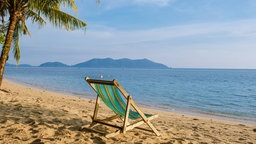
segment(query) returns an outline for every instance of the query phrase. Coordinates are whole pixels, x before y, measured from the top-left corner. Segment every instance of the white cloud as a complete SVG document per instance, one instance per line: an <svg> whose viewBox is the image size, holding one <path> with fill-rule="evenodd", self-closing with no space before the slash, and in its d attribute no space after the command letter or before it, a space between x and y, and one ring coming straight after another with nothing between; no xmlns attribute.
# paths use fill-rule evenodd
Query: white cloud
<svg viewBox="0 0 256 144"><path fill-rule="evenodd" d="M152 29L144 30L123 31L121 30L110 28L106 28L98 30L94 29L88 30L88 36L92 38L106 40L110 43L120 43L118 44L124 43L128 44L129 43L137 43L144 42L161 41L168 40L178 38L193 37L197 36L203 38L207 36L210 37L224 37L228 38L241 37L256 37L256 20L252 20L246 20L231 22L208 23L204 23L184 25L164 27Z"/></svg>
<svg viewBox="0 0 256 144"><path fill-rule="evenodd" d="M162 42L166 41L169 42L172 40L183 40L196 38L203 41L207 38L212 39L216 39L220 40L223 38L230 39L231 41L235 38L238 39L242 38L247 39L256 39L256 19L250 20L244 20L231 22L207 23L203 23L183 25L164 27L142 30L121 30L109 27L101 26L96 25L92 27L88 27L85 34L83 31L66 32L62 30L58 30L48 26L45 28L40 30L36 29L32 29L32 37L31 42L42 43L46 41L39 38L42 36L48 37L50 32L52 37L54 34L54 39L47 39L48 42L56 43L58 42L63 43L65 47L71 41L63 41L64 39L71 40L76 43L81 45L85 44L96 45L109 45L114 46L128 45L130 44L135 45L141 43L151 43Z"/></svg>
<svg viewBox="0 0 256 144"><path fill-rule="evenodd" d="M117 8L124 6L131 5L151 5L158 6L162 7L167 6L172 2L174 2L177 0L102 0L100 4L99 5L105 10L109 10Z"/></svg>
<svg viewBox="0 0 256 144"><path fill-rule="evenodd" d="M125 5L127 5L127 4L126 0L106 0L104 1L102 0L100 4L101 7L105 10L110 10L116 8L121 7Z"/></svg>
<svg viewBox="0 0 256 144"><path fill-rule="evenodd" d="M166 6L172 1L170 0L134 0L135 3L140 4L152 4L160 6Z"/></svg>

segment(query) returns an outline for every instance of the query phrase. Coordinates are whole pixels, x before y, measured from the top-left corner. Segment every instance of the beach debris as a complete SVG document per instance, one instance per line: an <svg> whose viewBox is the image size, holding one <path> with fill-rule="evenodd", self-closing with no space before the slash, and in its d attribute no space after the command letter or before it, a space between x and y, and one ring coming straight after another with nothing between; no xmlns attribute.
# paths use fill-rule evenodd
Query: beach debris
<svg viewBox="0 0 256 144"><path fill-rule="evenodd" d="M239 138L238 140L242 141L247 139L243 138Z"/></svg>
<svg viewBox="0 0 256 144"><path fill-rule="evenodd" d="M102 79L103 77L103 75L101 73L99 77Z"/></svg>
<svg viewBox="0 0 256 144"><path fill-rule="evenodd" d="M245 126L247 125L241 124L237 124L240 126Z"/></svg>
<svg viewBox="0 0 256 144"><path fill-rule="evenodd" d="M254 127L253 132L256 132L256 128L255 129Z"/></svg>
<svg viewBox="0 0 256 144"><path fill-rule="evenodd" d="M0 89L0 91L7 93L11 93L11 91L10 90Z"/></svg>

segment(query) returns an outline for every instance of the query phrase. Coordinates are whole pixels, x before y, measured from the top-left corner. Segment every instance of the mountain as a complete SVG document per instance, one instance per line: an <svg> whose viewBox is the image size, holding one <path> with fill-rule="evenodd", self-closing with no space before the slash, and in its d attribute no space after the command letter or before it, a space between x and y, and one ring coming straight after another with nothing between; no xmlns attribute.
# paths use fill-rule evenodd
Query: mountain
<svg viewBox="0 0 256 144"><path fill-rule="evenodd" d="M73 65L73 67L79 67L96 68L136 68L153 69L168 69L168 67L162 64L151 61L147 59L143 59L133 60L125 58L123 59L119 59L115 60L110 58L105 58L103 59L92 59L88 61L76 64L77 65Z"/></svg>
<svg viewBox="0 0 256 144"><path fill-rule="evenodd" d="M88 61L87 61L70 66L72 67L77 67L96 68L133 68L152 69L168 69L168 67L162 64L151 61L147 59L142 59L132 60L127 58L119 59L106 58L100 59L96 58ZM59 62L45 62L38 66L41 67L69 67L69 65ZM31 67L31 65L25 64L19 64L18 67ZM14 64L8 64L7 62L6 66L9 67L16 67L16 65Z"/></svg>
<svg viewBox="0 0 256 144"><path fill-rule="evenodd" d="M38 67L67 67L69 66L65 64L60 62L47 62L42 64Z"/></svg>
<svg viewBox="0 0 256 144"><path fill-rule="evenodd" d="M9 67L31 67L31 65L27 64L17 64L19 65L11 64L7 63L6 66Z"/></svg>

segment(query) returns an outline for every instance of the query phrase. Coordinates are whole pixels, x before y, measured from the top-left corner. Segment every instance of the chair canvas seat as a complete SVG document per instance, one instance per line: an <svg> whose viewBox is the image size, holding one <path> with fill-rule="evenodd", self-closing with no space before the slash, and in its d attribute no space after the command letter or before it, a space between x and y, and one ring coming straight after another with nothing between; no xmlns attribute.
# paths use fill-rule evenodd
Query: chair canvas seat
<svg viewBox="0 0 256 144"><path fill-rule="evenodd" d="M122 98L122 97L119 90L116 86L110 85L98 84L94 84L94 88L97 92L97 93L103 102L111 109L117 114L118 114L124 117L125 116L126 108L126 104ZM132 110L130 110L129 113L129 118L132 119L136 119L141 118L141 117L138 112L136 112ZM146 117L152 116L151 114L146 114L145 113Z"/></svg>
<svg viewBox="0 0 256 144"><path fill-rule="evenodd" d="M98 123L103 124L114 127L119 129L119 130L113 133L106 135L106 137L112 137L120 133L126 133L126 131L145 123L149 126L156 135L159 136L160 134L156 129L151 123L150 120L158 116L156 115L148 114L144 114L135 103L132 98L121 86L118 82L117 80L110 81L102 80L91 79L88 77L84 78L87 82L94 90L97 94L97 97L94 112L92 119L92 122L89 127L93 127L94 125ZM104 102L104 104L110 108L116 115L105 119L99 120L97 117L99 106L100 100ZM122 117L123 119L123 125L120 127L106 122ZM138 121L132 124L128 124L128 119L134 120L138 120ZM131 109L131 105L132 107L134 109Z"/></svg>

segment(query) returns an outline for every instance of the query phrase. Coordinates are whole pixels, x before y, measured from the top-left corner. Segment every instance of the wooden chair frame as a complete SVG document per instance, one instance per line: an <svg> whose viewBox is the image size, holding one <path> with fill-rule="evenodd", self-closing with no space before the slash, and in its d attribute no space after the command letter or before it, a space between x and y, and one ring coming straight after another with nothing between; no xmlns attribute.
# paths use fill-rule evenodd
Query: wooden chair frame
<svg viewBox="0 0 256 144"><path fill-rule="evenodd" d="M92 122L89 126L89 128L91 128L97 124L101 124L112 127L119 129L117 131L106 135L107 138L115 136L121 133L125 133L124 134L128 131L145 123L146 123L157 136L160 136L160 134L150 121L151 120L159 116L157 115L153 115L149 117L146 117L145 115L139 108L135 103L132 98L124 89L118 82L117 80L109 81L103 80L89 79L89 77L86 77L85 79L88 83L94 90L97 94L97 92L92 85L95 84L100 84L113 85L117 87L127 101L125 116L124 117L123 116L117 114L113 116L105 118L106 119L98 119L97 116L99 111L100 97L101 96L97 95L94 112L92 118ZM129 114L131 107L132 106L135 111L137 111L141 118L141 119L137 121L130 124L128 121L129 119ZM121 118L123 117L123 126L119 126L108 123L110 121L119 118ZM142 130L146 130L148 129L144 129Z"/></svg>

